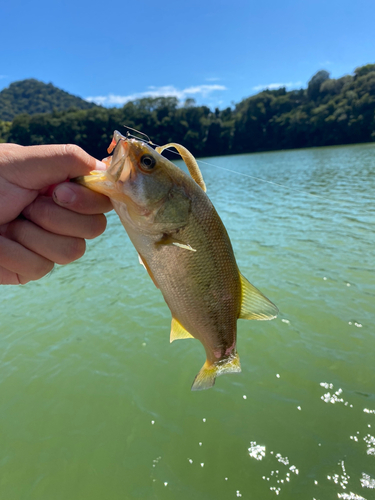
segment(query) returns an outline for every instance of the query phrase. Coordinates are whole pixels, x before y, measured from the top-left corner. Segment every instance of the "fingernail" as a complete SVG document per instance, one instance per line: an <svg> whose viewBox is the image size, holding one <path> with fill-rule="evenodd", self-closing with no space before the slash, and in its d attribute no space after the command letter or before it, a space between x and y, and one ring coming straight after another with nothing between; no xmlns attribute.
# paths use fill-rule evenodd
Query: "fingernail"
<svg viewBox="0 0 375 500"><path fill-rule="evenodd" d="M58 203L63 204L69 204L74 202L76 198L76 194L74 190L69 186L69 183L64 183L57 186L54 191L54 198Z"/></svg>
<svg viewBox="0 0 375 500"><path fill-rule="evenodd" d="M96 165L95 170L107 170L107 168L106 164L98 160L96 160Z"/></svg>

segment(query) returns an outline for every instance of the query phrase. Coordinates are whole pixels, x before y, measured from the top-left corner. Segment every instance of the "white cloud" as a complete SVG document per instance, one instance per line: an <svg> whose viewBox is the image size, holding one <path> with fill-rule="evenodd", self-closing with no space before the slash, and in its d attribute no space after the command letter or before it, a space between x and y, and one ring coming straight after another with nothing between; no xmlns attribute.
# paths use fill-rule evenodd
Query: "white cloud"
<svg viewBox="0 0 375 500"><path fill-rule="evenodd" d="M278 83L273 83L265 85L258 85L253 87L252 90L258 91L266 89L273 90L275 90L284 87L288 88L301 86L303 82L298 81L298 82Z"/></svg>
<svg viewBox="0 0 375 500"><path fill-rule="evenodd" d="M159 87L150 86L148 90L144 92L136 93L124 96L111 94L104 96L93 96L85 97L87 101L106 106L120 106L130 101L146 97L175 97L179 100L184 100L189 97L196 96L207 97L211 92L222 90L227 90L225 86L221 85L214 84L210 85L203 85L193 86L180 90L173 86L172 85Z"/></svg>
<svg viewBox="0 0 375 500"><path fill-rule="evenodd" d="M318 63L321 65L319 66L328 66L333 64L333 62L328 60L327 60L323 62Z"/></svg>
<svg viewBox="0 0 375 500"><path fill-rule="evenodd" d="M0 75L0 79L8 78L8 75Z"/></svg>

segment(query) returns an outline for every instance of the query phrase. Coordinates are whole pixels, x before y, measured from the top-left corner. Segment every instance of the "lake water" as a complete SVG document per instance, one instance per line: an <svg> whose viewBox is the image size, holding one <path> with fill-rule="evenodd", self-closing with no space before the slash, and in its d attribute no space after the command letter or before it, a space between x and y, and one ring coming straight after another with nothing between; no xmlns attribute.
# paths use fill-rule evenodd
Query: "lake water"
<svg viewBox="0 0 375 500"><path fill-rule="evenodd" d="M136 254L115 214L110 214L107 233L89 244L85 257L69 266L59 267L41 281L21 287L0 287L0 498L6 500L120 500L137 499L184 500L273 499L278 496L288 500L375 499L375 206L375 144L210 158L204 161L248 175L238 175L202 163L207 191L227 227L242 273L280 308L279 318L270 322L238 321L238 347L243 373L220 377L212 390L192 393L190 387L205 358L201 343L190 339L169 344L170 312L138 260Z"/></svg>

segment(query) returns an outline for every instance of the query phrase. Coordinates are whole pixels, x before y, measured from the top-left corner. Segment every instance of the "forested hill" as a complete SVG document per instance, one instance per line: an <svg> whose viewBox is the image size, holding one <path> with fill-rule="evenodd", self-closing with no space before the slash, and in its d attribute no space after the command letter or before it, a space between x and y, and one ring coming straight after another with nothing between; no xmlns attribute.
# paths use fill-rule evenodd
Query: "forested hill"
<svg viewBox="0 0 375 500"><path fill-rule="evenodd" d="M57 143L76 143L98 158L104 157L114 129L125 132L121 125L127 125L146 133L156 145L171 142L181 143L197 156L207 156L271 150L345 144L375 141L375 64L369 64L356 69L353 75L347 75L333 80L327 71L321 70L312 77L306 88L287 92L285 88L274 90L266 90L242 100L232 108L211 110L206 106L197 106L191 98L182 105L174 97L146 98L127 103L121 108L109 108L97 107L86 110L73 109L42 114L16 116L12 122L0 122L0 142L8 141L23 145Z"/></svg>
<svg viewBox="0 0 375 500"><path fill-rule="evenodd" d="M73 107L80 109L89 109L97 106L62 90L50 83L46 84L35 79L28 79L11 83L9 87L4 89L0 93L0 120L7 121L12 121L16 115L23 113L31 115L39 113L53 112L54 110L63 111Z"/></svg>

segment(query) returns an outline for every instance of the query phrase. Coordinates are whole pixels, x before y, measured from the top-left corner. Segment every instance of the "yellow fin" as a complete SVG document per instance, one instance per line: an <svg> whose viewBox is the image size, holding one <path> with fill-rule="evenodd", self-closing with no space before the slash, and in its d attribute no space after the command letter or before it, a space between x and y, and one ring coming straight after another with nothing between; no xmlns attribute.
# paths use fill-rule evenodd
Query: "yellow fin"
<svg viewBox="0 0 375 500"><path fill-rule="evenodd" d="M172 243L172 244L181 248L186 249L191 251L196 252L196 249L194 249L188 244L183 244L181 243L176 242Z"/></svg>
<svg viewBox="0 0 375 500"><path fill-rule="evenodd" d="M172 342L175 340L181 339L194 338L179 322L179 321L172 317L171 331L170 334L170 342Z"/></svg>
<svg viewBox="0 0 375 500"><path fill-rule="evenodd" d="M210 365L207 360L195 378L191 389L192 391L203 390L211 388L215 383L216 377L226 373L236 373L241 372L240 360L237 352L235 355Z"/></svg>
<svg viewBox="0 0 375 500"><path fill-rule="evenodd" d="M195 252L196 252L196 249L192 248L190 244L185 244L180 241L176 239L171 235L164 235L160 240L155 243L157 245L172 245L188 250Z"/></svg>
<svg viewBox="0 0 375 500"><path fill-rule="evenodd" d="M279 312L277 307L256 288L240 273L242 292L242 300L239 318L243 319L270 320L276 318Z"/></svg>
<svg viewBox="0 0 375 500"><path fill-rule="evenodd" d="M161 147L160 145L154 149L161 155L162 151L170 147L174 147L178 152L181 156L185 163L188 169L190 174L196 183L201 187L204 192L206 192L206 186L202 175L196 160L192 154L183 146L179 144L175 143L169 143Z"/></svg>

